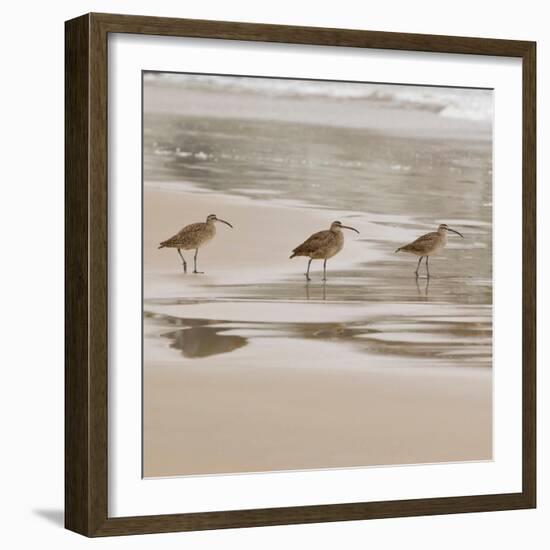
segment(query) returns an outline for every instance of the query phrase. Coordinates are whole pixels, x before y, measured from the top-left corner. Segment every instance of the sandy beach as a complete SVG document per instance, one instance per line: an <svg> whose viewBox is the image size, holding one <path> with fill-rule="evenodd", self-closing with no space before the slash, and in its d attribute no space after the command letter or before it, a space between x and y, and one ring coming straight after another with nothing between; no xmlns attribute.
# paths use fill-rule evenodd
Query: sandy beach
<svg viewBox="0 0 550 550"><path fill-rule="evenodd" d="M144 388L144 471L145 477L419 463L491 459L491 401L490 334L485 307L440 304L447 287L444 278L433 281L426 297L424 280L419 291L411 277L411 262L396 256L395 265L410 285L390 303L364 300L363 285L371 281L374 287L381 284L372 266L385 266L385 256L368 248L368 239L348 235L344 251L329 264L331 278L324 286L317 271L310 286L304 280L305 259L287 259L298 235L306 235L329 224L335 212L272 204L205 191L170 192L153 184L145 189L144 227L145 323ZM184 275L175 250L157 250L156 244L189 219L205 217L215 206L216 213L234 223L234 231L220 225L216 239L199 256L205 275ZM377 242L384 238L384 229L366 219L354 219L354 225Z"/></svg>
<svg viewBox="0 0 550 550"><path fill-rule="evenodd" d="M181 75L153 77L144 80L143 193L143 471L145 477L174 476L492 460L492 147L491 92L311 82L243 80ZM233 229L218 223L216 237L198 253L200 275L184 274L175 249L158 249L158 244L191 222L204 221L212 212L234 225ZM306 258L288 259L292 250L314 232L327 228L337 219L361 232L346 231L344 249L328 262L328 281L321 282L322 262L312 262L311 283L305 281ZM465 238L451 237L443 252L430 261L431 278L415 277L416 258L393 251L443 222L458 229ZM194 251L186 251L189 266Z"/></svg>
<svg viewBox="0 0 550 550"><path fill-rule="evenodd" d="M439 365L423 360L409 361L409 368L395 367L390 358L367 357L340 344L283 340L275 346L258 336L253 346L230 353L222 365L216 357L204 358L182 370L182 361L157 361L145 369L145 406L145 477L161 476L331 468L491 459L491 382L487 372L477 369L464 373L452 368L441 371ZM258 365L254 353L267 353L269 366ZM310 357L305 361L295 359L296 354Z"/></svg>

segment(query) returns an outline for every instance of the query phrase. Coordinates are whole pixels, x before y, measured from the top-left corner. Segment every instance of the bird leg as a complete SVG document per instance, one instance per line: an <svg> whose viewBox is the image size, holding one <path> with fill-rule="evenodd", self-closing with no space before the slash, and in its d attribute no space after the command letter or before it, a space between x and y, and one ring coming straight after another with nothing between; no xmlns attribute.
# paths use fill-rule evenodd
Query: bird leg
<svg viewBox="0 0 550 550"><path fill-rule="evenodd" d="M312 258L310 258L308 262L307 271L305 275L306 275L306 280L309 281L311 280L309 276L310 267L312 260Z"/></svg>
<svg viewBox="0 0 550 550"><path fill-rule="evenodd" d="M205 272L201 272L197 271L197 263L198 247L195 251L194 258L194 269L193 273L196 274L200 274Z"/></svg>
<svg viewBox="0 0 550 550"><path fill-rule="evenodd" d="M427 276L428 280L430 278L429 267L428 262L429 258L430 257L426 256L426 260L425 264L426 263Z"/></svg>
<svg viewBox="0 0 550 550"><path fill-rule="evenodd" d="M419 272L419 270L421 262L424 256L421 256L419 259L415 273L415 274L418 278Z"/></svg>
<svg viewBox="0 0 550 550"><path fill-rule="evenodd" d="M325 281L327 280L326 277L326 267L327 259L324 260L323 269L323 279L321 280Z"/></svg>
<svg viewBox="0 0 550 550"><path fill-rule="evenodd" d="M178 248L177 251L182 260L183 264L184 273L187 273L187 265L185 260L181 252L181 249Z"/></svg>

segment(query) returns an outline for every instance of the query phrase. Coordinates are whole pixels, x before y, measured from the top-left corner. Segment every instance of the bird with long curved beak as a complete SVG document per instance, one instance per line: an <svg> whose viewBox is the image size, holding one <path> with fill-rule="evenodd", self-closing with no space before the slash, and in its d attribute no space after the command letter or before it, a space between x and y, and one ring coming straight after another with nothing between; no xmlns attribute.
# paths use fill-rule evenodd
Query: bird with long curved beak
<svg viewBox="0 0 550 550"><path fill-rule="evenodd" d="M168 239L160 243L159 248L176 248L179 255L183 263L184 273L187 273L187 264L180 250L195 249L193 274L204 273L197 271L197 260L198 250L216 236L215 222L220 222L225 224L232 228L234 228L229 222L219 218L214 213L207 216L206 222L200 222L191 224L186 226L175 235Z"/></svg>
<svg viewBox="0 0 550 550"><path fill-rule="evenodd" d="M465 238L461 233L447 226L447 224L440 224L436 232L430 232L421 236L412 242L395 250L396 253L401 251L420 256L415 273L418 278L422 258L426 258L426 265L427 277L430 277L428 261L429 257L441 251L447 243L447 235L449 231Z"/></svg>
<svg viewBox="0 0 550 550"><path fill-rule="evenodd" d="M290 258L298 256L304 256L309 257L306 274L306 280L310 281L309 273L312 260L317 259L323 259L323 281L326 281L326 261L342 250L344 243L344 237L342 229L347 229L359 233L358 230L352 227L343 225L340 221L335 221L331 224L330 229L317 232L312 235L306 240L292 251Z"/></svg>

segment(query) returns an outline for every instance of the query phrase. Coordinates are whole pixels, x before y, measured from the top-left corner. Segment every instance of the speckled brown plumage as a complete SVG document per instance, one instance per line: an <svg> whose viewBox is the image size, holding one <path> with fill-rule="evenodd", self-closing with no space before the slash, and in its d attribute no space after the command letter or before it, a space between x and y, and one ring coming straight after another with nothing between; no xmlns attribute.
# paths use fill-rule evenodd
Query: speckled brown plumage
<svg viewBox="0 0 550 550"><path fill-rule="evenodd" d="M441 237L438 232L431 232L421 236L412 242L399 248L398 251L408 252L419 255L429 255L429 251L433 250L437 246L440 241Z"/></svg>
<svg viewBox="0 0 550 550"><path fill-rule="evenodd" d="M215 222L220 222L225 224L232 228L233 226L228 222L219 218L214 214L209 214L205 222L192 223L186 226L173 236L166 240L161 242L158 248L176 248L182 261L184 273L187 273L187 264L180 250L195 249L194 260L194 269L193 273L201 273L197 271L197 260L198 250L212 239L216 234Z"/></svg>
<svg viewBox="0 0 550 550"><path fill-rule="evenodd" d="M413 254L420 257L417 266L415 273L418 277L418 273L422 259L426 257L426 268L428 278L429 276L429 257L437 253L447 245L447 235L449 231L463 237L463 235L457 231L448 227L446 224L440 224L436 232L430 232L421 236L410 243L398 248L395 252L405 252Z"/></svg>
<svg viewBox="0 0 550 550"><path fill-rule="evenodd" d="M296 256L305 256L314 259L327 259L333 256L342 249L344 240L342 230L336 229L334 230L324 230L313 234L301 244L293 250L292 258Z"/></svg>
<svg viewBox="0 0 550 550"><path fill-rule="evenodd" d="M342 225L340 221L336 221L331 224L330 229L317 232L312 235L292 251L291 259L297 256L304 256L310 258L307 268L306 278L309 282L309 271L312 259L324 259L323 274L323 280L326 280L326 261L336 255L343 248L344 242L344 237L341 229L343 228L352 230L359 233L357 230L351 227Z"/></svg>
<svg viewBox="0 0 550 550"><path fill-rule="evenodd" d="M216 233L214 222L200 222L187 225L176 234L168 239L160 243L159 248L178 248L184 250L194 249L198 248L213 238Z"/></svg>

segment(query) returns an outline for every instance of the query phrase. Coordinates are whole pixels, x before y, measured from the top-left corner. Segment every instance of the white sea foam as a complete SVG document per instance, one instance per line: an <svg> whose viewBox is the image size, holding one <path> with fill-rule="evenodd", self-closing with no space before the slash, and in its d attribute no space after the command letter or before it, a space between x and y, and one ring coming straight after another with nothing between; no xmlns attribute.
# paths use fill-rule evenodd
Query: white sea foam
<svg viewBox="0 0 550 550"><path fill-rule="evenodd" d="M365 100L377 105L397 109L430 111L442 117L490 122L493 116L493 90L481 89L366 83L358 82L343 82L266 78L209 75L162 73L145 73L146 82L189 86L195 89L257 94L270 96L303 99L314 97L338 100Z"/></svg>

